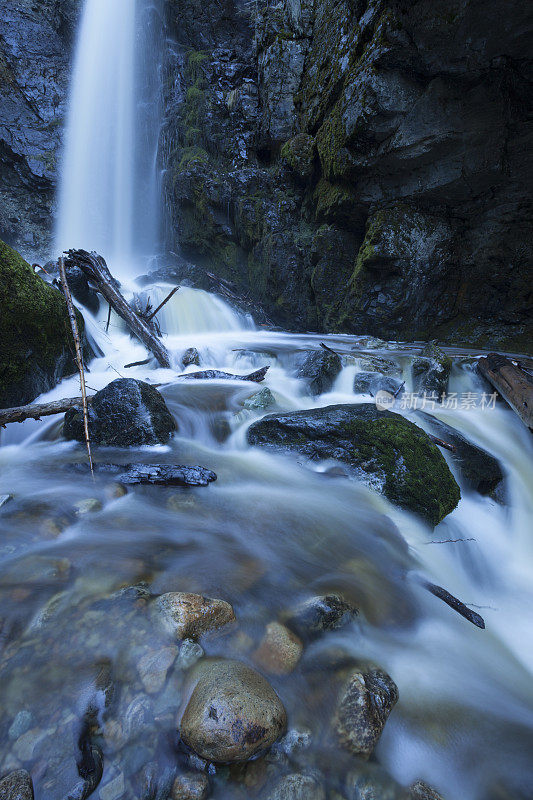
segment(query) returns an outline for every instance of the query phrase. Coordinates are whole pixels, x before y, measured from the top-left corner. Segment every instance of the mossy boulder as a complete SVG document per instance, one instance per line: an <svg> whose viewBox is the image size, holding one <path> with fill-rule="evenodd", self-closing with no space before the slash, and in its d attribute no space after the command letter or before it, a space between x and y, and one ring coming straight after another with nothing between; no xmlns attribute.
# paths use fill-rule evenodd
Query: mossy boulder
<svg viewBox="0 0 533 800"><path fill-rule="evenodd" d="M301 132L285 143L281 150L281 156L291 169L299 181L306 183L311 179L314 170L315 152L315 141L313 137Z"/></svg>
<svg viewBox="0 0 533 800"><path fill-rule="evenodd" d="M451 359L434 343L430 342L424 348L420 356L413 363L413 383L415 391L420 393L433 394L440 396L446 393L452 365Z"/></svg>
<svg viewBox="0 0 533 800"><path fill-rule="evenodd" d="M379 411L374 404L339 405L278 415L268 415L251 426L248 431L249 444L297 451L312 459L334 458L349 464L357 475L381 490L389 500L422 516L432 525L436 525L457 506L460 498L460 490L443 456L424 431L395 412Z"/></svg>
<svg viewBox="0 0 533 800"><path fill-rule="evenodd" d="M307 382L310 392L314 395L318 395L331 390L336 379L342 368L341 358L332 351L324 349L310 352L306 357L298 372L298 377L303 379Z"/></svg>
<svg viewBox="0 0 533 800"><path fill-rule="evenodd" d="M66 374L75 371L72 335L65 301L61 293L47 284L35 274L29 264L12 248L0 240L0 407L7 407L29 403L40 394L49 390ZM80 337L85 333L82 315L77 314Z"/></svg>

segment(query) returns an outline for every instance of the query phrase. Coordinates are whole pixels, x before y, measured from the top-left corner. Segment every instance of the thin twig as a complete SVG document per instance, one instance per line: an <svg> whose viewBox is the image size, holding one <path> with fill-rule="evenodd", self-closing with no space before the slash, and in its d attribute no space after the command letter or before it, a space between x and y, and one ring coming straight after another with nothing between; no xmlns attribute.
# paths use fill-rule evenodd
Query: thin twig
<svg viewBox="0 0 533 800"><path fill-rule="evenodd" d="M106 333L108 332L111 318L111 314L112 310L111 304L109 304L108 307L108 314L106 326Z"/></svg>
<svg viewBox="0 0 533 800"><path fill-rule="evenodd" d="M82 400L85 439L91 473L94 477L93 463L90 442L88 421L89 419L82 351L75 312L70 291L67 280L65 266L63 257L59 257L59 270L63 291L66 301L75 346L76 358L80 379L80 384Z"/></svg>
<svg viewBox="0 0 533 800"><path fill-rule="evenodd" d="M124 364L124 369L133 367L146 365L150 363L153 357L151 355L150 357L141 361L132 362L125 365Z"/></svg>
<svg viewBox="0 0 533 800"><path fill-rule="evenodd" d="M172 290L168 295L152 313L146 318L148 322L152 320L156 315L163 307L174 295L180 288L180 286L175 286Z"/></svg>
<svg viewBox="0 0 533 800"><path fill-rule="evenodd" d="M469 538L463 538L443 540L434 540L423 543L426 545L432 544L455 543L463 542L478 541L473 536Z"/></svg>

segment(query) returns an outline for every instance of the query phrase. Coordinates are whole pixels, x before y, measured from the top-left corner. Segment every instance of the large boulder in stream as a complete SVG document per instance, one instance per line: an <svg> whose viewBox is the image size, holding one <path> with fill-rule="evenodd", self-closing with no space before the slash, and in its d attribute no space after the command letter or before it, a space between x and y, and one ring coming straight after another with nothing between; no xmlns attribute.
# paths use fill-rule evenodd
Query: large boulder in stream
<svg viewBox="0 0 533 800"><path fill-rule="evenodd" d="M135 379L123 378L112 382L92 397L89 406L89 431L91 442L96 445L119 447L165 444L176 428L176 424L168 409L162 396L153 386ZM64 438L84 441L84 431L83 412L81 406L74 406L64 415Z"/></svg>
<svg viewBox="0 0 533 800"><path fill-rule="evenodd" d="M309 353L300 367L297 374L299 378L306 380L311 394L318 395L331 390L335 380L342 368L341 359L337 354L329 350L323 349Z"/></svg>
<svg viewBox="0 0 533 800"><path fill-rule="evenodd" d="M469 441L455 429L439 420L432 415L422 412L418 413L431 434L451 445L455 449L451 453L451 459L459 468L462 477L467 487L476 491L483 495L491 495L505 478L499 461L483 449Z"/></svg>
<svg viewBox="0 0 533 800"><path fill-rule="evenodd" d="M460 498L460 490L443 456L424 431L400 415L393 412L378 410L374 404L330 406L323 408L266 416L252 425L248 431L249 444L296 451L312 459L336 459L351 465L355 475L368 481L391 501L419 514L434 526L455 508Z"/></svg>
<svg viewBox="0 0 533 800"><path fill-rule="evenodd" d="M16 406L31 402L40 394L53 388L65 374L73 373L76 369L71 330L65 300L61 293L44 282L15 250L0 240L0 407ZM77 319L80 336L84 337L84 323L81 314L77 313Z"/></svg>
<svg viewBox="0 0 533 800"><path fill-rule="evenodd" d="M212 659L201 661L192 672L188 689L189 695L179 726L182 741L202 758L219 763L232 763L246 761L272 745L285 730L287 721L286 711L276 692L262 675L242 662L231 660Z"/></svg>

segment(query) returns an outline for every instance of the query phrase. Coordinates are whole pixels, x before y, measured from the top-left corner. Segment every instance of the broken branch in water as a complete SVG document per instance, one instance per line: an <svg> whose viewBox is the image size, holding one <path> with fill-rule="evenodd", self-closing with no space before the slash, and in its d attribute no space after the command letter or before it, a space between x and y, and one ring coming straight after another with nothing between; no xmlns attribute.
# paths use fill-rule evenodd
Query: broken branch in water
<svg viewBox="0 0 533 800"><path fill-rule="evenodd" d="M93 473L93 465L89 432L89 421L84 369L82 351L76 317L71 295L66 275L64 258L60 256L58 264L61 283L67 306L74 342L76 359L80 380L84 426L85 439L88 457L91 473Z"/></svg>
<svg viewBox="0 0 533 800"><path fill-rule="evenodd" d="M140 361L128 363L129 364L124 365L124 369L139 366L143 366L148 364L152 360L152 356L148 358Z"/></svg>
<svg viewBox="0 0 533 800"><path fill-rule="evenodd" d="M154 355L161 367L170 368L170 358L166 349L150 327L150 324L132 309L118 289L118 284L113 278L104 259L96 253L89 253L83 250L69 250L66 263L80 268L84 273L95 285L97 289L120 317L125 321L131 331Z"/></svg>
<svg viewBox="0 0 533 800"><path fill-rule="evenodd" d="M76 397L74 398L62 399L43 404L33 404L12 408L0 409L0 427L5 427L6 424L18 422L19 424L27 419L34 419L38 420L45 416L65 413L68 410L74 406L82 405L82 397ZM91 401L92 397L87 397L87 402Z"/></svg>
<svg viewBox="0 0 533 800"><path fill-rule="evenodd" d="M151 321L156 315L164 306L176 293L180 288L180 286L175 286L172 290L164 300L160 304L147 318L148 321Z"/></svg>
<svg viewBox="0 0 533 800"><path fill-rule="evenodd" d="M456 452L456 447L446 442L431 434L427 434L433 443L439 446L452 452Z"/></svg>
<svg viewBox="0 0 533 800"><path fill-rule="evenodd" d="M320 346L325 350L335 355L338 355L338 353L323 342L320 342Z"/></svg>
<svg viewBox="0 0 533 800"><path fill-rule="evenodd" d="M461 601L442 587L423 580L422 585L432 594L442 600L449 606L473 624L482 629L485 629L485 622L481 616L469 608Z"/></svg>

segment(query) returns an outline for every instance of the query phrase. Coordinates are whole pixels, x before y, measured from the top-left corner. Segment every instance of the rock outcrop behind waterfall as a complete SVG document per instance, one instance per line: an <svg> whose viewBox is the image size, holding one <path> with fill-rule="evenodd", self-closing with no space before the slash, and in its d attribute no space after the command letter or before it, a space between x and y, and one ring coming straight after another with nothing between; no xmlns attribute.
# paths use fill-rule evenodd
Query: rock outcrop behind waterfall
<svg viewBox="0 0 533 800"><path fill-rule="evenodd" d="M0 237L23 252L26 257L40 259L48 255L52 229L52 215L66 109L72 50L76 24L81 6L78 0L42 0L38 3L0 1Z"/></svg>
<svg viewBox="0 0 533 800"><path fill-rule="evenodd" d="M531 178L532 112L531 9L519 0L436 0L340 0L287 0L273 4L250 4L235 0L223 5L169 0L169 16L182 51L170 66L167 102L168 186L175 242L188 258L249 289L278 323L289 328L360 332L408 338L433 335L482 343L486 337L526 350L531 329Z"/></svg>

